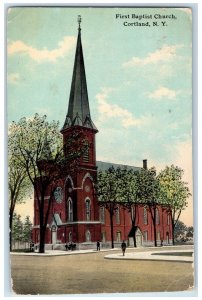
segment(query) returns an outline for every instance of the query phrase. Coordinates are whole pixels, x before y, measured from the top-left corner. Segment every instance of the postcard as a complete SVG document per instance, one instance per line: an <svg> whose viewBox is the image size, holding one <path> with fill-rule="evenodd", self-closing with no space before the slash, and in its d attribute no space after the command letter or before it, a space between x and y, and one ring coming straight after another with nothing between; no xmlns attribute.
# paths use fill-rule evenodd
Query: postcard
<svg viewBox="0 0 202 300"><path fill-rule="evenodd" d="M11 278L10 287L12 295L132 295L162 292L190 292L194 290L194 234L192 161L192 7L154 7L38 6L10 6L7 11L7 109L8 131L8 181L10 266Z"/></svg>

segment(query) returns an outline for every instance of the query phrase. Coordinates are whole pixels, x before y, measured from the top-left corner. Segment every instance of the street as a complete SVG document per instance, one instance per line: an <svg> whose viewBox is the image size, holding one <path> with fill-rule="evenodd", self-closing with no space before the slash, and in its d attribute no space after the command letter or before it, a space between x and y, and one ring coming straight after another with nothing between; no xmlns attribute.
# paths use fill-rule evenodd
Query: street
<svg viewBox="0 0 202 300"><path fill-rule="evenodd" d="M109 252L102 252L72 255L43 257L39 256L26 256L11 255L11 270L13 282L13 289L15 293L25 295L29 294L33 295L40 294L82 294L105 293L149 292L176 291L181 291L188 290L193 284L193 269L191 263L164 262L162 261L128 261L104 259L105 255L109 254ZM144 247L141 251L148 251ZM117 251L110 251L110 253L117 253ZM126 249L128 252L133 250ZM140 251L136 248L135 251ZM153 249L157 251L160 249Z"/></svg>

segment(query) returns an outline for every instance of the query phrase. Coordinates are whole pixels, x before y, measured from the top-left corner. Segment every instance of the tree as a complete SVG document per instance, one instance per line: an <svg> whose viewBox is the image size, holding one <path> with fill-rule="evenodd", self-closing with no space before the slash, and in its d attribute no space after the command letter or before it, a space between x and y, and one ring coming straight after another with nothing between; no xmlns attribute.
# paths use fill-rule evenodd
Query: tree
<svg viewBox="0 0 202 300"><path fill-rule="evenodd" d="M189 238L193 238L194 236L194 227L193 226L189 226L188 228L187 226L187 230L186 237Z"/></svg>
<svg viewBox="0 0 202 300"><path fill-rule="evenodd" d="M18 244L18 248L19 248L19 244L22 240L23 234L23 223L21 219L21 215L14 213L13 216L12 233L13 231L12 238L12 243L13 241L16 242L17 240Z"/></svg>
<svg viewBox="0 0 202 300"><path fill-rule="evenodd" d="M10 251L12 251L12 237L13 219L16 203L23 203L24 199L28 194L30 190L31 186L25 169L22 165L19 157L20 153L16 151L15 146L13 142L15 132L13 124L12 123L9 127L8 144L8 181L9 203L9 227L10 231L9 235L10 245Z"/></svg>
<svg viewBox="0 0 202 300"><path fill-rule="evenodd" d="M134 228L136 221L138 206L141 202L141 200L138 196L138 192L137 179L138 174L137 171L129 170L126 168L122 170L121 169L122 176L121 193L122 191L123 204L125 208L127 208L130 214L131 221L132 225L132 228ZM134 247L136 247L136 237L134 233L133 237L134 241Z"/></svg>
<svg viewBox="0 0 202 300"><path fill-rule="evenodd" d="M22 240L27 243L30 243L31 242L31 238L32 224L30 220L30 217L28 216L27 215L23 224L23 233Z"/></svg>
<svg viewBox="0 0 202 300"><path fill-rule="evenodd" d="M45 248L45 235L51 206L54 196L55 190L58 184L65 175L79 166L79 161L86 148L84 131L79 127L72 132L68 139L63 146L62 137L59 131L59 122L53 121L49 123L46 116L42 117L35 113L35 117L29 119L23 118L17 123L13 122L12 126L13 126L14 135L12 141L15 150L19 157L22 168L26 170L26 173L33 187L38 207L40 233L39 252L44 254ZM45 201L47 194L50 198Z"/></svg>
<svg viewBox="0 0 202 300"><path fill-rule="evenodd" d="M187 229L186 225L181 221L179 219L175 227L174 232L174 239L176 240L180 237L178 236L182 236L184 237L186 233Z"/></svg>
<svg viewBox="0 0 202 300"><path fill-rule="evenodd" d="M156 170L153 166L151 169L141 169L137 174L136 182L137 184L137 194L140 202L145 205L148 209L150 213L153 225L154 243L155 248L157 246L156 229L156 214L157 208L160 203L159 198L159 183L156 176Z"/></svg>
<svg viewBox="0 0 202 300"><path fill-rule="evenodd" d="M114 244L113 225L113 219L115 211L118 209L118 204L123 200L122 195L122 190L121 192L122 186L121 172L120 168L116 169L112 166L112 167L105 171L99 171L98 173L96 186L96 190L97 192L99 205L105 207L109 213L110 217L111 239L111 247L114 248Z"/></svg>
<svg viewBox="0 0 202 300"><path fill-rule="evenodd" d="M173 244L175 243L174 236L175 228L177 224L182 211L187 207L187 200L188 198L191 194L187 185L187 183L182 180L182 178L184 171L180 168L176 166L172 165L170 167L166 166L166 168L159 173L158 178L160 186L160 197L163 204L170 209L171 213L171 217L173 237Z"/></svg>

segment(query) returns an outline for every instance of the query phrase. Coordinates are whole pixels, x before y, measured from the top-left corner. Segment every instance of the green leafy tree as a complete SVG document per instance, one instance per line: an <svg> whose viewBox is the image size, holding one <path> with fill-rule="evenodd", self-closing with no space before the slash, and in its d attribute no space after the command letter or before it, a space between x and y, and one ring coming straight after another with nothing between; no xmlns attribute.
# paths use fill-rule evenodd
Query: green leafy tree
<svg viewBox="0 0 202 300"><path fill-rule="evenodd" d="M176 166L172 165L170 167L166 166L166 168L159 173L158 178L160 185L160 197L163 204L170 209L171 213L171 217L173 237L173 245L175 242L174 235L175 229L182 211L187 207L187 200L188 198L191 194L187 185L189 185L187 183L182 180L182 178L184 171L180 168Z"/></svg>
<svg viewBox="0 0 202 300"><path fill-rule="evenodd" d="M19 247L19 243L22 242L23 236L23 223L21 219L21 215L14 213L13 216L12 232L13 232L12 236L12 240L14 240L11 242L16 242L17 240L18 244L18 249Z"/></svg>
<svg viewBox="0 0 202 300"><path fill-rule="evenodd" d="M19 157L20 153L16 151L14 142L13 141L15 133L15 130L13 130L13 125L12 123L9 127L8 144L8 181L9 203L9 226L10 232L9 236L10 242L10 251L12 251L12 235L13 221L13 217L15 210L16 204L19 203L23 203L23 202L25 198L29 194L31 186L25 169L21 163L21 161Z"/></svg>
<svg viewBox="0 0 202 300"><path fill-rule="evenodd" d="M156 213L159 203L160 205L159 196L159 184L158 180L156 176L156 170L153 166L151 169L141 169L137 174L136 180L137 188L137 192L139 200L139 201L147 207L150 213L153 225L154 244L155 248L157 246L156 227Z"/></svg>
<svg viewBox="0 0 202 300"><path fill-rule="evenodd" d="M122 170L121 169L122 177L122 181L121 186L122 186L121 190L122 194L122 198L123 206L129 211L132 225L132 229L135 226L136 222L138 207L139 204L141 204L141 200L138 196L138 190L137 179L138 173L137 171L129 170L126 168ZM134 241L134 247L136 247L136 237L134 233L133 237Z"/></svg>
<svg viewBox="0 0 202 300"><path fill-rule="evenodd" d="M187 230L186 237L189 238L193 238L194 236L194 227L193 226L189 226L188 228L187 226Z"/></svg>
<svg viewBox="0 0 202 300"><path fill-rule="evenodd" d="M180 236L185 236L187 229L186 225L181 221L179 219L175 227L174 232L174 238L176 241L179 237Z"/></svg>
<svg viewBox="0 0 202 300"><path fill-rule="evenodd" d="M13 146L17 154L19 154L20 163L25 170L28 177L34 189L36 201L37 201L39 217L39 225L40 229L39 233L40 237L39 246L39 252L44 254L45 248L45 235L51 206L54 196L54 192L61 178L78 167L80 158L86 149L85 142L86 141L84 132L80 129L74 130L68 140L66 140L63 147L62 136L59 131L59 122L53 121L48 123L46 115L42 117L35 113L35 117L29 119L23 118L17 123L13 122L12 129L14 131L14 135L12 139ZM45 202L45 196L49 195L49 200Z"/></svg>
<svg viewBox="0 0 202 300"><path fill-rule="evenodd" d="M113 230L114 226L113 221L115 212L118 208L118 204L123 201L122 194L122 179L121 177L122 173L120 169L121 168L116 169L112 167L105 171L100 171L98 172L96 188L97 192L99 205L105 207L109 213L110 217L111 239L111 247L114 248L114 234Z"/></svg>
<svg viewBox="0 0 202 300"><path fill-rule="evenodd" d="M32 222L30 221L30 217L28 216L27 215L23 224L23 235L22 240L25 242L30 243L31 241L32 224Z"/></svg>

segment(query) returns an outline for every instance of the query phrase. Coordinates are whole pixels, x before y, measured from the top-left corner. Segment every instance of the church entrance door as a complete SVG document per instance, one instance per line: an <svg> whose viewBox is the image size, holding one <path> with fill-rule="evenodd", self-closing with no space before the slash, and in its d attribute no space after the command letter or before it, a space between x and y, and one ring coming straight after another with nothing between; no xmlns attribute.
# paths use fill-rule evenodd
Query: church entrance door
<svg viewBox="0 0 202 300"><path fill-rule="evenodd" d="M130 247L134 247L134 238L133 237L129 237L129 245Z"/></svg>
<svg viewBox="0 0 202 300"><path fill-rule="evenodd" d="M136 233L136 245L137 247L141 247L142 245L142 241L143 237L141 232L139 228L137 228Z"/></svg>

